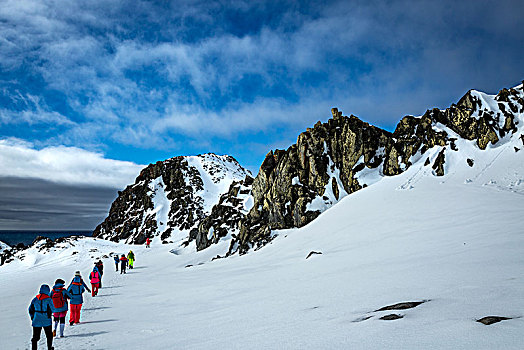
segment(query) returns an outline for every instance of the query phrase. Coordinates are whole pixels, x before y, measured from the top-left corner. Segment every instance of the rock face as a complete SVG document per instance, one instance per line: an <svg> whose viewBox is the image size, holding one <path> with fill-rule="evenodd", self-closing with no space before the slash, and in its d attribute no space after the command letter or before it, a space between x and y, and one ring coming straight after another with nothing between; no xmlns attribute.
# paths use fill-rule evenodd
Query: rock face
<svg viewBox="0 0 524 350"><path fill-rule="evenodd" d="M271 239L270 230L304 226L316 218L321 212L334 204L344 196L358 190L367 185L366 180L358 177L368 169L376 169L382 165L392 173L400 173L400 166L396 156L402 151L392 150L392 134L386 131L370 125L353 116L345 118L335 107L332 111L333 118L326 123L317 123L314 127L299 135L296 143L286 150L276 150L268 153L254 181L252 190L254 201L254 206L242 222L238 239L239 247L241 254L251 248L251 242L263 245ZM392 156L395 160L389 161Z"/></svg>
<svg viewBox="0 0 524 350"><path fill-rule="evenodd" d="M233 182L240 182L250 175L248 171L239 165L233 157L210 154L191 157L177 157L150 165L141 171L134 184L127 187L112 204L108 217L95 229L93 236L116 241L124 240L128 243L143 244L147 237L153 238L158 236L165 243L170 239L188 236L189 232L197 227L204 218L212 213L212 208L221 199L221 195L227 192Z"/></svg>
<svg viewBox="0 0 524 350"><path fill-rule="evenodd" d="M211 154L193 157L178 157L150 165L141 172L135 183L119 193L106 220L95 229L94 236L116 241L124 240L128 243L143 243L147 237L159 237L164 242L182 240L186 246L193 242L199 251L221 241L231 240L227 254L244 253L251 249L260 247L273 240L272 230L305 226L345 196L379 181L382 177L400 174L417 162L422 161L434 176L444 176L447 170L446 154L460 151L457 145L464 140L475 143L481 151L505 138L510 137L517 131L517 114L524 113L524 94L522 86L511 89L504 89L494 96L472 90L446 110L432 109L418 117L408 115L401 119L393 133L377 128L353 116L344 116L336 108L332 108L332 117L325 123L319 122L299 135L296 142L287 149L270 151L266 156L255 179L231 157ZM475 161L468 158L467 163L472 167Z"/></svg>
<svg viewBox="0 0 524 350"><path fill-rule="evenodd" d="M325 123L318 122L314 127L299 135L297 142L286 150L276 150L268 153L254 181L252 190L254 205L240 225L240 233L231 245L229 253L239 252L244 253L250 249L262 246L272 239L271 230L304 226L313 220L323 211L334 204L343 197L371 184L381 177L400 174L425 155L429 150L437 147L438 153L433 159L426 157L425 166L431 166L434 176L443 176L446 172L446 152L459 152L456 142L458 138L473 141L482 150L517 131L515 114L524 112L524 94L521 86L513 89L505 89L494 96L471 90L455 104L445 110L433 109L418 117L406 116L398 124L393 134L368 124L353 116L345 117L336 108L332 109L332 118Z"/></svg>
<svg viewBox="0 0 524 350"><path fill-rule="evenodd" d="M197 227L192 229L190 233L189 241L196 240L196 247L197 251L207 248L214 243L218 243L220 239L225 238L229 235L235 234L239 229L240 223L252 206L251 187L254 179L248 175L244 179L232 182L227 193L223 194L220 198L218 203L213 207L210 214L200 221Z"/></svg>

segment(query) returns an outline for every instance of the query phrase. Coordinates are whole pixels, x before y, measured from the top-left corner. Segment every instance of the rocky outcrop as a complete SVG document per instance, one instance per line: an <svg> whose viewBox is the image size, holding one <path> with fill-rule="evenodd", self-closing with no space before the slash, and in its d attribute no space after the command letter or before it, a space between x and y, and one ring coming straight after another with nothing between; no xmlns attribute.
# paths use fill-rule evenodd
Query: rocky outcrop
<svg viewBox="0 0 524 350"><path fill-rule="evenodd" d="M505 320L509 320L513 319L511 317L493 316L487 316L477 320L476 321L485 325L489 325L500 322Z"/></svg>
<svg viewBox="0 0 524 350"><path fill-rule="evenodd" d="M314 127L299 135L296 143L286 150L276 150L268 153L253 184L254 206L242 222L238 239L232 243L232 249L237 242L241 253L251 248L251 241L261 246L269 241L271 230L303 226L315 219L321 211L316 209L331 206L344 196L358 190L367 185L365 181L357 179L361 170L378 168L385 160L392 172L398 172L397 152L391 151L392 134L386 131L370 125L353 116L345 117L336 109L332 109L333 118L326 123L317 123ZM396 161L389 161L393 156Z"/></svg>
<svg viewBox="0 0 524 350"><path fill-rule="evenodd" d="M213 206L233 181L243 179L250 173L240 166L234 158L229 156L218 156L214 154L208 154L192 157L176 157L150 165L141 171L134 184L127 187L112 204L108 217L95 229L93 236L116 241L125 240L126 243L143 244L147 238L159 237L163 242L167 242L177 232L189 232L197 227L202 220L210 213Z"/></svg>
<svg viewBox="0 0 524 350"><path fill-rule="evenodd" d="M196 247L197 251L203 250L213 244L218 243L220 239L225 238L238 232L240 223L252 206L252 202L251 187L254 179L248 174L245 179L238 181L234 181L230 186L228 192L222 195L219 201L212 209L210 214L200 221L197 227L192 229L187 244L192 240L196 240Z"/></svg>
<svg viewBox="0 0 524 350"><path fill-rule="evenodd" d="M432 158L426 156L424 165L432 167L434 176L444 176L446 171L446 153L459 151L456 142L458 138L474 141L482 151L504 137L517 131L514 114L524 112L524 94L521 87L513 89L504 89L495 97L471 90L455 104L445 110L433 109L419 117L407 116L400 121L392 134L362 121L355 116L345 117L336 108L332 109L332 118L325 123L319 122L298 137L297 142L286 150L269 151L254 181L252 190L254 206L242 221L238 237L232 241L229 254L237 251L242 254L253 248L263 246L273 238L272 230L304 226L316 218L321 212L334 204L343 197L369 185L366 174L373 173L379 176L392 176L402 173L429 150L438 147L438 154ZM473 159L467 163L473 165Z"/></svg>

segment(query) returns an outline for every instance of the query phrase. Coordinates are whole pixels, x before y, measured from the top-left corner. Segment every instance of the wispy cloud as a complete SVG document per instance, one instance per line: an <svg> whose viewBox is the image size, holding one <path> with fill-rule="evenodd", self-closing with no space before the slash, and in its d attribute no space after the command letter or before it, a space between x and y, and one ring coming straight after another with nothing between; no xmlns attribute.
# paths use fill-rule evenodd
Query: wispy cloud
<svg viewBox="0 0 524 350"><path fill-rule="evenodd" d="M312 121L329 117L329 108L336 105L371 122L389 126L401 118L403 113L422 113L425 107L442 106L456 99L470 87L492 91L520 80L524 74L521 63L523 34L520 14L524 9L522 2L467 1L458 3L426 1L366 2L329 1L321 4L309 3L300 5L293 1L271 2L236 1L223 4L189 1L153 2L94 1L90 3L17 0L5 1L0 12L0 68L15 78L32 75L42 79L25 96L38 96L41 108L14 109L5 104L0 113L2 123L63 123L60 135L46 136L50 141L73 145L109 142L137 147L163 148L178 144L180 152L192 152L182 146L203 138L233 140L240 134L248 138L252 132L267 132L270 138L275 125L285 128L306 127ZM2 83L10 92L13 85L6 80ZM62 104L69 113L59 111Z"/></svg>

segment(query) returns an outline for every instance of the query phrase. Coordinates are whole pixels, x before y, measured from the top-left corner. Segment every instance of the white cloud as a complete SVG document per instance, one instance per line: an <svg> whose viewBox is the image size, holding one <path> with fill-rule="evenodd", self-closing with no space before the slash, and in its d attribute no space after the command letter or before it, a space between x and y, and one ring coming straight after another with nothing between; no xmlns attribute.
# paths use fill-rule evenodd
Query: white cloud
<svg viewBox="0 0 524 350"><path fill-rule="evenodd" d="M33 144L19 139L11 138L7 139L0 139L0 177L9 177L41 179L58 183L65 184L117 188L121 189L127 185L133 183L136 177L144 166L135 163L104 158L102 154L91 152L78 148L61 146L36 149Z"/></svg>
<svg viewBox="0 0 524 350"><path fill-rule="evenodd" d="M30 125L40 124L63 125L73 126L75 123L65 116L57 112L52 110L43 102L42 102L40 97L30 94L22 95L19 91L15 95L10 96L11 99L24 107L24 109L20 111L16 111L4 108L0 108L0 124L26 124Z"/></svg>
<svg viewBox="0 0 524 350"><path fill-rule="evenodd" d="M232 138L238 133L269 132L276 126L308 126L310 121L329 116L329 107L336 105L373 123L396 122L405 114L458 98L468 88L491 89L519 71L520 56L508 55L514 48L491 49L498 36L508 35L516 42L523 37L518 28L518 5L513 12L507 5L495 6L496 18L490 14L490 1L480 1L476 6L426 1L401 1L386 4L334 1L297 7L283 1L280 7L286 13L270 15L279 18L240 35L231 31L224 23L223 11L232 8L245 16L253 9L264 8L264 2L234 1L222 7L208 2L176 1L176 11L170 11L154 2L95 1L95 3L13 0L5 1L0 14L0 66L9 68L28 61L32 64L28 68L45 81L46 86L63 94L69 107L76 113L74 124L64 116L43 107L20 112L0 110L0 123L58 123L68 127L54 138L76 145L110 140L121 144L162 149L164 145L193 141L197 138ZM243 79L256 76L256 86L242 86ZM509 20L495 20L505 15Z"/></svg>

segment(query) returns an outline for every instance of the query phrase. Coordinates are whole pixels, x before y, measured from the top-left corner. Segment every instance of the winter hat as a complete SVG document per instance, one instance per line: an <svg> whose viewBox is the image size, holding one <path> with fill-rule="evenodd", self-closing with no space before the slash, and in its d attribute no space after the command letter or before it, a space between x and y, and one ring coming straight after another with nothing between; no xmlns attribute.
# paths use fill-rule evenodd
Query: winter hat
<svg viewBox="0 0 524 350"><path fill-rule="evenodd" d="M55 285L63 284L61 285L65 284L65 281L63 279L58 278L55 282Z"/></svg>
<svg viewBox="0 0 524 350"><path fill-rule="evenodd" d="M50 293L50 287L46 284L42 284L44 285L41 285L39 293L42 294L44 294L49 295Z"/></svg>
<svg viewBox="0 0 524 350"><path fill-rule="evenodd" d="M81 275L80 271L76 271L75 274L75 276L81 276Z"/></svg>

